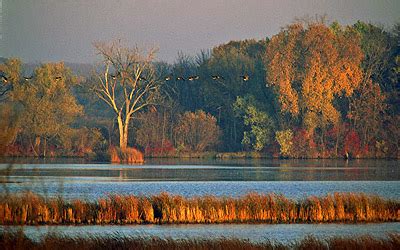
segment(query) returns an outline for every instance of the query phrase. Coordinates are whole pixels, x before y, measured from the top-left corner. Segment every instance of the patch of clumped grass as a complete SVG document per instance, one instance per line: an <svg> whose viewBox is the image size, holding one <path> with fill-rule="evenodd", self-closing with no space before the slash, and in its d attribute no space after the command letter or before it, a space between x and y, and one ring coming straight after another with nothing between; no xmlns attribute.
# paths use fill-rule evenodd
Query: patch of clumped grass
<svg viewBox="0 0 400 250"><path fill-rule="evenodd" d="M152 196L112 195L93 201L53 199L46 199L41 196L29 192L21 195L7 195L0 196L0 224L5 225L66 224L126 224L157 223L161 224L172 223L324 223L393 222L400 221L400 202L395 200L388 200L372 195L349 193L337 193L320 197L311 196L301 200L291 200L282 195L250 193L239 198L207 196L187 198L179 195L172 195L165 193Z"/></svg>

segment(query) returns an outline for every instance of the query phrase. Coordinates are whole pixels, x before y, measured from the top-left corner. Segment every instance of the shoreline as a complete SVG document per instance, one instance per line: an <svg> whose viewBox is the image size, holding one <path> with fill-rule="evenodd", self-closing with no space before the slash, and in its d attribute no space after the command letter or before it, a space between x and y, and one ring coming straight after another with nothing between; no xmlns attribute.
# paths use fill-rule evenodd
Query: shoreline
<svg viewBox="0 0 400 250"><path fill-rule="evenodd" d="M374 157L354 158L346 159L343 157L331 157L301 158L277 157L269 155L264 155L260 153L254 152L193 152L189 153L182 153L174 155L144 156L144 163L132 163L133 165L138 164L145 164L146 160L161 159L167 159L188 160L192 159L209 160L341 160L346 161L369 160L400 160L400 157L392 157L380 158ZM48 157L18 156L0 156L0 164L15 163L22 160L31 160L35 162L41 162L63 160L80 161L84 163L103 163L108 164L115 163L108 159L99 159L95 157L75 156L64 156Z"/></svg>

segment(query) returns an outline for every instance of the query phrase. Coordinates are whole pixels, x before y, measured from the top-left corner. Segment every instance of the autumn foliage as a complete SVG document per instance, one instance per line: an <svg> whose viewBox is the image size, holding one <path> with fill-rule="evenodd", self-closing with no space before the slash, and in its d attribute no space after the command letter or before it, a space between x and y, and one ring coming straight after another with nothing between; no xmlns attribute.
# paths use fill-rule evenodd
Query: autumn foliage
<svg viewBox="0 0 400 250"><path fill-rule="evenodd" d="M329 24L318 18L314 20L297 21L285 27L277 34L269 38L258 40L231 41L214 47L209 53L203 52L196 57L179 54L176 64L154 62L155 49L145 53L138 48L126 48L119 42L94 44L104 60L103 73L85 77L77 77L62 63L48 63L37 66L32 75L25 75L27 66L17 59L9 59L0 65L0 139L0 154L11 156L73 156L86 157L97 153L103 157L111 145L119 145L123 149L129 146L136 146L149 157L161 157L178 156L182 152L220 151L225 152L255 151L264 157L328 158L348 156L359 158L368 157L373 158L400 157L399 128L399 52L400 24L390 31L379 26L359 21L352 25L343 26L336 22Z"/></svg>
<svg viewBox="0 0 400 250"><path fill-rule="evenodd" d="M216 118L211 115L200 110L195 112L186 112L181 116L177 125L174 131L177 139L178 147L182 147L184 150L195 151L204 151L206 148L214 146L219 142L220 131L217 122Z"/></svg>

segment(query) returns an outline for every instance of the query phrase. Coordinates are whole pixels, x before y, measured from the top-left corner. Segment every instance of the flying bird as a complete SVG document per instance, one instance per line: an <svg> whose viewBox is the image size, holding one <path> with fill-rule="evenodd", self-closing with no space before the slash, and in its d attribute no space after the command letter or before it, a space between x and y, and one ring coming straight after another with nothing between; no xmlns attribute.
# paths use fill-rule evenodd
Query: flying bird
<svg viewBox="0 0 400 250"><path fill-rule="evenodd" d="M224 77L223 77L219 75L213 75L211 76L213 80L225 80Z"/></svg>
<svg viewBox="0 0 400 250"><path fill-rule="evenodd" d="M109 74L112 79L114 80L119 76L121 75L121 72L117 72L119 71L115 72L115 74Z"/></svg>
<svg viewBox="0 0 400 250"><path fill-rule="evenodd" d="M28 76L24 76L25 81L28 81L32 79L33 77L34 76L26 77Z"/></svg>
<svg viewBox="0 0 400 250"><path fill-rule="evenodd" d="M62 79L62 77L60 76L58 76L53 79L58 80Z"/></svg>
<svg viewBox="0 0 400 250"><path fill-rule="evenodd" d="M3 74L0 75L0 76L3 80L6 84L8 82L8 78Z"/></svg>
<svg viewBox="0 0 400 250"><path fill-rule="evenodd" d="M196 75L194 76L189 76L188 79L189 81L198 80L199 78L200 77Z"/></svg>
<svg viewBox="0 0 400 250"><path fill-rule="evenodd" d="M148 80L144 77L141 77L141 76L137 79L140 81L146 81Z"/></svg>
<svg viewBox="0 0 400 250"><path fill-rule="evenodd" d="M243 75L239 76L241 77L243 81L247 81L251 78L248 77L250 76L246 74L247 75Z"/></svg>
<svg viewBox="0 0 400 250"><path fill-rule="evenodd" d="M183 80L181 81L185 81L185 78L181 76L179 76L175 79L178 81Z"/></svg>
<svg viewBox="0 0 400 250"><path fill-rule="evenodd" d="M171 76L167 76L163 79L166 81L170 81L171 80Z"/></svg>

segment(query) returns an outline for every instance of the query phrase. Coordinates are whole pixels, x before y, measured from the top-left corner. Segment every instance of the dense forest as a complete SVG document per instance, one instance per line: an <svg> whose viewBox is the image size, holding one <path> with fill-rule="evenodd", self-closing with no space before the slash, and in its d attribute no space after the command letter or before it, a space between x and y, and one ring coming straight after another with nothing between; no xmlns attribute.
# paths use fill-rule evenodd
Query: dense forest
<svg viewBox="0 0 400 250"><path fill-rule="evenodd" d="M180 53L174 64L155 61L157 51L153 49L127 48L120 42L93 44L101 59L100 65L93 65L90 72L73 71L62 62L37 65L28 65L15 58L4 59L0 67L0 154L7 156L28 156L45 157L70 156L108 158L113 148L126 152L134 147L148 156L178 156L191 153L214 152L235 152L239 155L248 155L268 157L311 158L331 158L340 157L363 158L400 157L400 84L400 24L389 31L377 25L359 21L353 25L343 26L336 22L329 24L322 22L297 22L287 26L270 38L259 40L230 41L192 57Z"/></svg>

